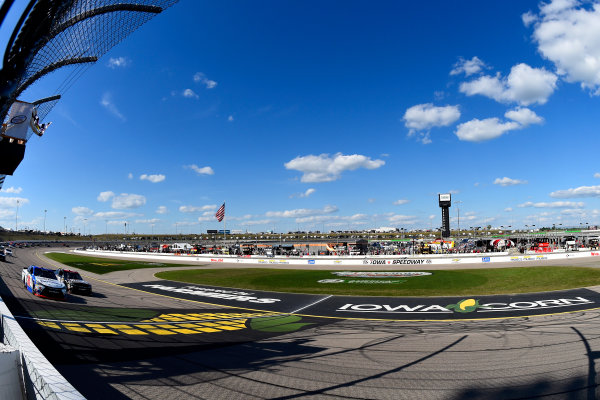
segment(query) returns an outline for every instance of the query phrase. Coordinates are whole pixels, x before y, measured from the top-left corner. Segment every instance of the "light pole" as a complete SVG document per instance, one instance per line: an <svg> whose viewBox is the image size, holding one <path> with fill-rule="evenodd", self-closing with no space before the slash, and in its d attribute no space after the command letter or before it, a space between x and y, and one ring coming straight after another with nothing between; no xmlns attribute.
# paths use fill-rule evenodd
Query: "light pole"
<svg viewBox="0 0 600 400"><path fill-rule="evenodd" d="M16 203L16 207L15 224L15 232L19 231L18 230L18 216L19 200L17 200Z"/></svg>
<svg viewBox="0 0 600 400"><path fill-rule="evenodd" d="M84 237L86 233L86 226L87 218L84 218Z"/></svg>
<svg viewBox="0 0 600 400"><path fill-rule="evenodd" d="M457 236L460 237L460 209L459 204L461 204L464 202L459 200L454 202L457 207L457 232L458 230Z"/></svg>
<svg viewBox="0 0 600 400"><path fill-rule="evenodd" d="M105 220L105 234L109 233L108 232L107 228L108 220Z"/></svg>
<svg viewBox="0 0 600 400"><path fill-rule="evenodd" d="M46 233L46 215L47 211L45 208L44 213L44 233Z"/></svg>
<svg viewBox="0 0 600 400"><path fill-rule="evenodd" d="M64 232L66 236L66 215L64 218Z"/></svg>

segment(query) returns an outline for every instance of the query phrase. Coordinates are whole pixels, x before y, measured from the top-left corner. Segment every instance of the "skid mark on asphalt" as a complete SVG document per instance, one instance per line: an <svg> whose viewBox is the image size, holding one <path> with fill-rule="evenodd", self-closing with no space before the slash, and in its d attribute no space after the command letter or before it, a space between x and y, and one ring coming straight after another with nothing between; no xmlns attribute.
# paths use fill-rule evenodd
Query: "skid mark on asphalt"
<svg viewBox="0 0 600 400"><path fill-rule="evenodd" d="M276 316L280 313L194 313L186 314L174 313L172 314L162 314L154 318L132 323L88 322L82 321L78 322L68 321L36 321L39 326L50 329L84 333L94 333L110 335L174 335L181 334L186 335L240 330L247 329L246 322L252 318Z"/></svg>

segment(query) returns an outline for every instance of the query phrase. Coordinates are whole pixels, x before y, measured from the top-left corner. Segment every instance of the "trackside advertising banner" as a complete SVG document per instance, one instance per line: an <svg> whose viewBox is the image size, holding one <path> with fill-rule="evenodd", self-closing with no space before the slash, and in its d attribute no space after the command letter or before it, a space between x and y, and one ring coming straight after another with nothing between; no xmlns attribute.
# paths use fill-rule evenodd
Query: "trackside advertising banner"
<svg viewBox="0 0 600 400"><path fill-rule="evenodd" d="M135 289L167 296L226 306L241 308L327 317L402 320L430 320L481 319L519 317L569 312L600 308L600 294L589 289L582 289L531 294L486 296L440 297L369 297L347 296L312 295L247 290L194 285L168 281L156 281L122 285Z"/></svg>

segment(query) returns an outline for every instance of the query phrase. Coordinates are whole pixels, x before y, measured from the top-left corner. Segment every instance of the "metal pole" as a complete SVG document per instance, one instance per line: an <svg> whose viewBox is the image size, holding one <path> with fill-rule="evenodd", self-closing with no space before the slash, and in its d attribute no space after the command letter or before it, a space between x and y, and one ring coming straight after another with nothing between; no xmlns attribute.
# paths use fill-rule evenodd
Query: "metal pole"
<svg viewBox="0 0 600 400"><path fill-rule="evenodd" d="M17 200L16 203L16 207L15 224L15 232L19 231L18 230L18 216L19 200Z"/></svg>
<svg viewBox="0 0 600 400"><path fill-rule="evenodd" d="M47 210L44 210L44 234L46 231L46 216Z"/></svg>

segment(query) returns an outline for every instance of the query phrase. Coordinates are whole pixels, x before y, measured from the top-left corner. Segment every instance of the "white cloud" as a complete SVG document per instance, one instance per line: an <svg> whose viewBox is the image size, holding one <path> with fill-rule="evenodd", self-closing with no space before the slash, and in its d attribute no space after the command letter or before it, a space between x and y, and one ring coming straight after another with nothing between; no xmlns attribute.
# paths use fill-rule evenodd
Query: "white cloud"
<svg viewBox="0 0 600 400"><path fill-rule="evenodd" d="M349 224L361 224L366 222L369 220L369 216L365 214L356 214L349 216L320 215L318 215L296 218L295 222L301 224L320 224L326 223L330 225L342 226L346 226Z"/></svg>
<svg viewBox="0 0 600 400"><path fill-rule="evenodd" d="M478 57L474 56L471 60L467 60L461 57L460 57L458 62L454 66L449 75L457 75L463 73L468 76L478 73L486 66Z"/></svg>
<svg viewBox="0 0 600 400"><path fill-rule="evenodd" d="M501 178L496 178L494 182L493 183L504 187L509 186L511 186L523 184L527 184L528 182L524 180L515 179L507 178L509 177L505 177Z"/></svg>
<svg viewBox="0 0 600 400"><path fill-rule="evenodd" d="M239 225L244 226L263 225L269 225L275 222L274 220L267 219L263 219L261 220L254 220L246 221L239 223Z"/></svg>
<svg viewBox="0 0 600 400"><path fill-rule="evenodd" d="M196 94L192 89L186 88L182 93L183 96L187 98L194 98L198 99L199 98L198 94Z"/></svg>
<svg viewBox="0 0 600 400"><path fill-rule="evenodd" d="M530 11L529 11L526 13L522 14L522 18L523 24L527 27L531 25L532 23L537 21L537 16Z"/></svg>
<svg viewBox="0 0 600 400"><path fill-rule="evenodd" d="M160 222L161 220L157 218L153 218L151 219L141 219L135 220L135 223L148 224L154 224Z"/></svg>
<svg viewBox="0 0 600 400"><path fill-rule="evenodd" d="M338 211L338 207L329 205L328 205L320 209L298 209L282 211L269 211L265 213L266 218L267 217L298 218L317 215L321 215L333 213Z"/></svg>
<svg viewBox="0 0 600 400"><path fill-rule="evenodd" d="M110 211L108 212L98 212L94 214L94 217L101 219L104 218L129 218L138 216L142 216L143 214L127 212Z"/></svg>
<svg viewBox="0 0 600 400"><path fill-rule="evenodd" d="M19 202L19 206L23 206L25 204L29 203L29 200L25 198L15 197L0 197L0 208L13 208L17 206L17 202Z"/></svg>
<svg viewBox="0 0 600 400"><path fill-rule="evenodd" d="M90 209L86 207L80 206L78 207L73 207L72 210L73 213L80 216L90 215L93 214L93 210Z"/></svg>
<svg viewBox="0 0 600 400"><path fill-rule="evenodd" d="M541 3L540 12L534 25L533 39L537 43L539 53L545 58L554 63L557 73L569 82L578 82L583 88L591 90L595 95L600 95L600 40L600 5L596 2L582 2L574 0L556 0L545 3Z"/></svg>
<svg viewBox="0 0 600 400"><path fill-rule="evenodd" d="M202 213L202 216L198 217L198 221L201 222L208 222L206 221L212 222L216 221L215 216L215 211L213 210L211 211L206 211ZM228 217L229 220L232 219Z"/></svg>
<svg viewBox="0 0 600 400"><path fill-rule="evenodd" d="M193 163L192 165L184 166L184 168L188 168L193 170L194 171L199 175L213 175L214 171L210 166L200 167L199 167Z"/></svg>
<svg viewBox="0 0 600 400"><path fill-rule="evenodd" d="M502 103L508 103L515 102L522 105L527 105L536 103L541 104L545 104L556 88L557 76L543 68L533 68L523 63L512 66L510 74L506 78L502 78L498 73L496 76L482 76L474 80L468 82L464 82L460 85L459 90L469 96L478 95L482 95L490 98Z"/></svg>
<svg viewBox="0 0 600 400"><path fill-rule="evenodd" d="M458 125L455 133L460 140L467 141L478 142L497 138L510 131L525 128L532 124L541 124L544 120L531 110L525 107L518 107L505 113L505 117L513 121L502 121L497 118L489 118L481 120L475 118L470 121Z"/></svg>
<svg viewBox="0 0 600 400"><path fill-rule="evenodd" d="M111 191L104 191L106 192L102 192L98 195L97 200L101 202L106 202L115 196L115 193Z"/></svg>
<svg viewBox="0 0 600 400"><path fill-rule="evenodd" d="M217 82L213 80L208 79L205 75L205 74L201 72L197 72L193 77L194 82L200 83L204 85L207 89L212 89L216 87L217 86Z"/></svg>
<svg viewBox="0 0 600 400"><path fill-rule="evenodd" d="M336 153L332 158L328 154L300 156L284 164L286 169L299 171L303 173L301 180L303 182L328 182L338 180L344 171L355 170L359 168L376 169L384 165L386 161L380 160L373 160L369 157L362 155L355 154L351 155L344 155L340 153Z"/></svg>
<svg viewBox="0 0 600 400"><path fill-rule="evenodd" d="M128 174L128 179L133 179L133 174L131 173Z"/></svg>
<svg viewBox="0 0 600 400"><path fill-rule="evenodd" d="M539 124L543 123L544 119L528 108L522 107L515 108L517 109L510 110L505 113L505 117L519 123L524 127L533 124Z"/></svg>
<svg viewBox="0 0 600 400"><path fill-rule="evenodd" d="M9 218L10 217L14 217L16 212L14 211L16 210L8 209L1 209L0 207L0 220L3 219Z"/></svg>
<svg viewBox="0 0 600 400"><path fill-rule="evenodd" d="M497 118L488 118L483 120L475 119L458 125L455 133L459 140L477 142L493 139L498 137L511 130L519 129L521 125L515 122L502 122Z"/></svg>
<svg viewBox="0 0 600 400"><path fill-rule="evenodd" d="M410 202L410 200L404 199L400 199L393 202L394 205L402 205L406 204Z"/></svg>
<svg viewBox="0 0 600 400"><path fill-rule="evenodd" d="M179 207L179 211L183 213L202 212L209 210L216 210L217 206L215 205L206 205L202 206L181 206Z"/></svg>
<svg viewBox="0 0 600 400"><path fill-rule="evenodd" d="M0 189L0 192L5 193L15 194L19 194L21 193L23 189L20 187L16 188L14 187L10 187L5 189Z"/></svg>
<svg viewBox="0 0 600 400"><path fill-rule="evenodd" d="M117 68L126 67L130 64L130 60L125 57L115 57L117 58L110 57L107 64L108 67L113 69Z"/></svg>
<svg viewBox="0 0 600 400"><path fill-rule="evenodd" d="M229 115L228 117L228 121L230 122L234 121L234 119L233 115Z"/></svg>
<svg viewBox="0 0 600 400"><path fill-rule="evenodd" d="M586 205L582 202L558 201L554 202L537 202L535 203L531 202L527 202L519 205L518 207L525 208L523 207L546 208L582 208Z"/></svg>
<svg viewBox="0 0 600 400"><path fill-rule="evenodd" d="M137 208L142 206L146 204L146 199L143 195L122 193L122 194L113 197L111 208L116 209L128 209Z"/></svg>
<svg viewBox="0 0 600 400"><path fill-rule="evenodd" d="M165 175L161 174L157 174L151 175L143 174L140 176L140 180L147 180L153 183L156 183L164 181L166 179Z"/></svg>
<svg viewBox="0 0 600 400"><path fill-rule="evenodd" d="M414 224L418 221L417 217L413 216L402 215L396 214L391 215L387 218L389 222L397 224L406 224L410 225Z"/></svg>
<svg viewBox="0 0 600 400"><path fill-rule="evenodd" d="M560 190L550 193L550 197L557 198L566 198L589 197L600 197L600 186L579 186L581 187L566 189L568 190Z"/></svg>
<svg viewBox="0 0 600 400"><path fill-rule="evenodd" d="M513 208L509 207L508 207L503 210L506 212L512 212L513 210Z"/></svg>
<svg viewBox="0 0 600 400"><path fill-rule="evenodd" d="M102 97L100 103L107 111L122 121L125 122L126 120L125 116L121 113L113 102L111 93L107 92L105 92Z"/></svg>
<svg viewBox="0 0 600 400"><path fill-rule="evenodd" d="M118 225L122 226L128 221L124 220L110 220L112 221L108 221L107 224L112 226L113 225Z"/></svg>
<svg viewBox="0 0 600 400"><path fill-rule="evenodd" d="M155 212L158 214L166 214L168 211L167 207L165 206L159 206Z"/></svg>
<svg viewBox="0 0 600 400"><path fill-rule="evenodd" d="M594 178L600 178L600 173L598 172L594 174Z"/></svg>
<svg viewBox="0 0 600 400"><path fill-rule="evenodd" d="M301 193L297 193L290 195L290 198L298 197L300 198L304 198L308 197L316 191L316 189L312 188L310 188L305 191L306 192Z"/></svg>
<svg viewBox="0 0 600 400"><path fill-rule="evenodd" d="M429 130L434 127L442 127L451 125L460 118L459 106L446 106L438 107L430 103L414 105L407 109L403 117L406 126L409 130L409 136L413 136L418 133L419 140L424 144L432 143L429 134Z"/></svg>

